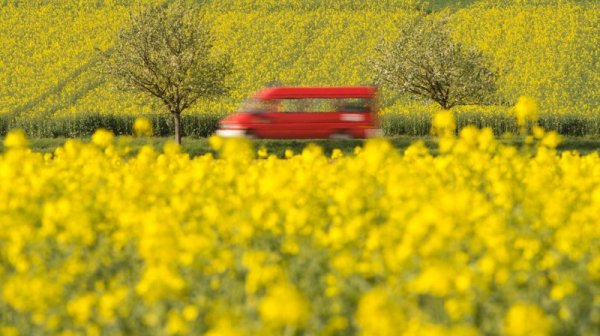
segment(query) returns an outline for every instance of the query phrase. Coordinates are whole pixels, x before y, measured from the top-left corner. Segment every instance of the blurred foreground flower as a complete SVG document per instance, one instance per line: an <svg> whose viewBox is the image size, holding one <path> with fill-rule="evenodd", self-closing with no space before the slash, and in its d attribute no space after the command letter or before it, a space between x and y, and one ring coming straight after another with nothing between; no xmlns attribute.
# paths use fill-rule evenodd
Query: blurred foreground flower
<svg viewBox="0 0 600 336"><path fill-rule="evenodd" d="M6 136L3 143L6 148L23 148L28 146L28 140L23 130L19 129L15 129L15 130L10 131Z"/></svg>
<svg viewBox="0 0 600 336"><path fill-rule="evenodd" d="M521 127L525 127L529 121L535 123L538 119L538 107L537 103L533 98L525 96L521 96L515 105L514 110L517 120L518 125Z"/></svg>
<svg viewBox="0 0 600 336"><path fill-rule="evenodd" d="M506 335L519 336L523 336L546 335L550 334L551 328L551 321L538 306L530 304L515 304L508 311L505 318L505 329L504 331Z"/></svg>
<svg viewBox="0 0 600 336"><path fill-rule="evenodd" d="M553 131L545 134L541 141L541 145L550 148L554 149L555 148L562 142L562 138L557 132Z"/></svg>
<svg viewBox="0 0 600 336"><path fill-rule="evenodd" d="M399 310L383 288L377 287L362 295L359 302L356 317L361 329L362 335L379 335L383 336L390 335L395 335L395 329L399 323L405 323L405 320Z"/></svg>
<svg viewBox="0 0 600 336"><path fill-rule="evenodd" d="M149 137L153 136L153 129L151 121L147 118L143 117L140 117L135 120L133 127L134 133L135 136L142 137Z"/></svg>
<svg viewBox="0 0 600 336"><path fill-rule="evenodd" d="M260 315L263 320L277 326L286 326L301 327L305 325L308 319L309 312L308 308L308 304L302 295L291 284L281 284L275 286L271 289L261 303L259 309Z"/></svg>
<svg viewBox="0 0 600 336"><path fill-rule="evenodd" d="M454 116L452 112L448 110L443 111L438 113L434 116L432 123L432 132L437 135L442 136L448 136L453 134L456 129L456 122Z"/></svg>
<svg viewBox="0 0 600 336"><path fill-rule="evenodd" d="M103 128L99 128L92 136L92 142L97 145L101 147L107 147L112 144L112 143L114 139L114 134L110 131Z"/></svg>

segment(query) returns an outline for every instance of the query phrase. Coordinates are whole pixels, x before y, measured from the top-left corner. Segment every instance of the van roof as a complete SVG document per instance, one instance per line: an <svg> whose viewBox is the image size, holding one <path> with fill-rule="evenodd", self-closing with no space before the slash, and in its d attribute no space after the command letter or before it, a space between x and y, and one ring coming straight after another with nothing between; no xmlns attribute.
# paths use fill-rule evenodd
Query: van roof
<svg viewBox="0 0 600 336"><path fill-rule="evenodd" d="M306 98L371 98L375 96L376 88L365 86L350 86L346 87L277 87L267 88L257 92L253 97L260 99L283 99Z"/></svg>

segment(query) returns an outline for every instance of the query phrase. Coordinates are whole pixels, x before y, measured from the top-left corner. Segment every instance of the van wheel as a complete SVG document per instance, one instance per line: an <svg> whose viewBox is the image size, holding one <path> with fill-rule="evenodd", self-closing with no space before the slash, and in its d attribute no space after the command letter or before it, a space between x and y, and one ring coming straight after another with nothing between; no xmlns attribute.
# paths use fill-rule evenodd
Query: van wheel
<svg viewBox="0 0 600 336"><path fill-rule="evenodd" d="M348 140L353 138L353 136L347 132L343 130L337 130L329 136L330 139L343 140Z"/></svg>

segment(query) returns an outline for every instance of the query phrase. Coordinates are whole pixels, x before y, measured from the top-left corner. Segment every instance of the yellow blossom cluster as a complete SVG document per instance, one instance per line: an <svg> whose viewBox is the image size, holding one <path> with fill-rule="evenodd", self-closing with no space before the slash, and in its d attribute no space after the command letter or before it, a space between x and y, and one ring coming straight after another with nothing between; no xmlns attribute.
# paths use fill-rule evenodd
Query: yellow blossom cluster
<svg viewBox="0 0 600 336"><path fill-rule="evenodd" d="M420 141L400 153L383 139L370 140L352 156L336 151L328 157L314 144L281 160L263 148L256 151L248 141L211 138L211 145L219 152L192 158L170 143L160 152L147 145L134 155L107 130L99 130L89 143L71 140L51 154L32 153L23 134L14 130L4 140L6 151L0 157L0 335L56 334L229 335L317 334L322 335L469 335L490 334L527 335L556 333L594 335L600 328L600 155L555 151L558 135L536 128L533 146L512 148L496 141L490 129L465 128L456 137L453 132L441 132L439 153L433 156ZM442 131L456 126L450 115L441 115L436 124Z"/></svg>

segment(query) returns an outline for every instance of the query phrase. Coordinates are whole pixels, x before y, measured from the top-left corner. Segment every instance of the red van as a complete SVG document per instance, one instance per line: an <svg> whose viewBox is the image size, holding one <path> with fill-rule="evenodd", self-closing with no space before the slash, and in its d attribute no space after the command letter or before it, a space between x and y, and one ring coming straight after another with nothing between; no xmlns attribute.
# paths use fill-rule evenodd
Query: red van
<svg viewBox="0 0 600 336"><path fill-rule="evenodd" d="M383 135L378 126L376 99L376 89L372 87L272 87L258 92L242 106L238 112L221 120L217 135L227 137L273 138L283 139L347 138L364 138Z"/></svg>

